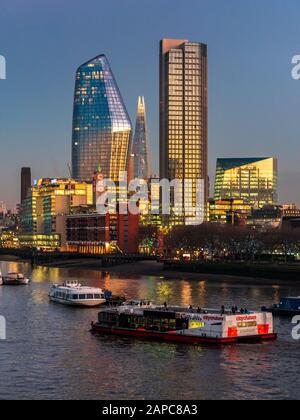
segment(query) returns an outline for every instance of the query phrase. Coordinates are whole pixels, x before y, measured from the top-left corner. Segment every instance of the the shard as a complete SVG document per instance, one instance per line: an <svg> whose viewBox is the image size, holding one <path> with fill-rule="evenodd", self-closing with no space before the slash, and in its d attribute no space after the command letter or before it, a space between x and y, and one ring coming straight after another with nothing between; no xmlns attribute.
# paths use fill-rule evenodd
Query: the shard
<svg viewBox="0 0 300 420"><path fill-rule="evenodd" d="M149 141L146 112L145 103L144 97L138 97L138 106L136 124L134 137L132 149L132 153L134 156L134 177L139 179L148 180L151 175L151 161Z"/></svg>

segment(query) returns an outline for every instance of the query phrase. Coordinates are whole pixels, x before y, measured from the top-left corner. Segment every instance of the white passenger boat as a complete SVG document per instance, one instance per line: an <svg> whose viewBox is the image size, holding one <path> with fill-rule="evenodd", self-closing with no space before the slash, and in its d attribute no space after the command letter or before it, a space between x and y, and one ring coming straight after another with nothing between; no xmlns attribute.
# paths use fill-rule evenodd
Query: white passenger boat
<svg viewBox="0 0 300 420"><path fill-rule="evenodd" d="M49 299L54 302L59 303L66 305L72 306L87 307L94 307L102 305L106 302L106 298L105 293L102 289L98 288L94 288L83 286L76 281L70 281L60 285L53 285L50 290L49 295Z"/></svg>
<svg viewBox="0 0 300 420"><path fill-rule="evenodd" d="M30 282L31 281L22 274L22 273L13 272L5 275L1 275L2 284L5 285L15 286L22 285L28 285Z"/></svg>

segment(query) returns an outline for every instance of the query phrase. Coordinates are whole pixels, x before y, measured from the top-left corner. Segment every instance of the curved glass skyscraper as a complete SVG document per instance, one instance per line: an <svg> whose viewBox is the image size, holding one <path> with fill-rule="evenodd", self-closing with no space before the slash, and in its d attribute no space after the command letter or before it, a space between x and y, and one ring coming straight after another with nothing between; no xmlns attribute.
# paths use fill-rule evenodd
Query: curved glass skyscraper
<svg viewBox="0 0 300 420"><path fill-rule="evenodd" d="M72 152L72 172L73 178L83 180L92 180L94 174L100 166L104 176L114 181L118 180L119 172L127 170L127 161L130 148L132 128L130 119L108 61L105 55L100 55L80 66L76 74L73 121Z"/></svg>

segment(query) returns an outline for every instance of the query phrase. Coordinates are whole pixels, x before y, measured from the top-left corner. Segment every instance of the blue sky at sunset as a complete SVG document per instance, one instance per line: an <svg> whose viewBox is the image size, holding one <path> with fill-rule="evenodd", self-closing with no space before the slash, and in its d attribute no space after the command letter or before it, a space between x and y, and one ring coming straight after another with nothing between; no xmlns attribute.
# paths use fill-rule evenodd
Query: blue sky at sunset
<svg viewBox="0 0 300 420"><path fill-rule="evenodd" d="M85 0L2 0L0 19L0 54L7 58L7 81L0 80L0 201L5 200L11 208L19 201L19 175L21 166L31 166L34 178L68 176L67 164L71 159L71 141L72 107L75 71L80 64L101 53L106 53L134 124L138 95L145 95L147 105L154 167L158 170L158 60L159 40L164 37L184 38L207 43L209 48L209 162L212 192L216 157L274 156L279 158L280 200L300 202L300 117L300 81L291 79L292 56L300 53L300 0L184 0Z"/></svg>

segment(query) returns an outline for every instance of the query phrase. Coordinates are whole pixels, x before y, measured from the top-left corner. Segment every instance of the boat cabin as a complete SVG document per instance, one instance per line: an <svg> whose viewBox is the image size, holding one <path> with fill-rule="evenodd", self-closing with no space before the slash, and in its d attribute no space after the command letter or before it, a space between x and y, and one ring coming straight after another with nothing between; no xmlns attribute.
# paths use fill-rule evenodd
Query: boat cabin
<svg viewBox="0 0 300 420"><path fill-rule="evenodd" d="M79 292L75 293L75 292L71 290L67 290L63 288L59 288L54 291L53 296L54 298L77 302L78 300L82 301L87 300L93 300L104 299L104 294L102 293L96 293L88 292L90 293Z"/></svg>

